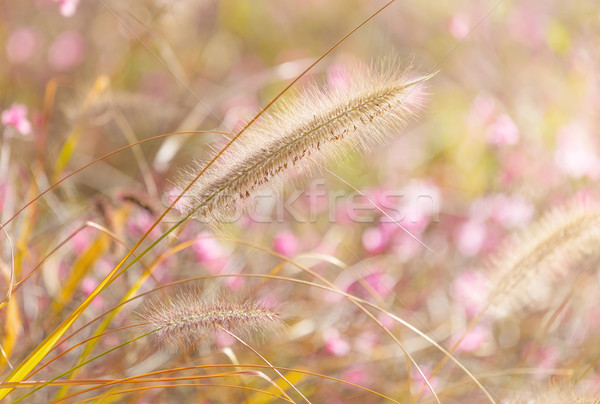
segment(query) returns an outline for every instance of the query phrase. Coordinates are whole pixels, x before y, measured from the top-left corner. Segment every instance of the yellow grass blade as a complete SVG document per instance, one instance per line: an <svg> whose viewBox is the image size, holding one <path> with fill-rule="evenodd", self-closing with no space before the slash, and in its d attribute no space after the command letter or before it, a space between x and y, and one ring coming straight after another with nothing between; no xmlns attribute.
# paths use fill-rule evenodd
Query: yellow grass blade
<svg viewBox="0 0 600 404"><path fill-rule="evenodd" d="M16 343L22 324L21 318L15 296L13 295L6 305L6 321L4 325L4 333L5 335L2 344L3 350L8 360ZM4 360L0 355L0 364L3 364Z"/></svg>
<svg viewBox="0 0 600 404"><path fill-rule="evenodd" d="M21 382L48 353L70 327L79 317L91 303L96 296L111 282L113 277L121 268L125 262L130 257L130 253L121 261L85 300L41 343L3 382ZM0 391L0 400L10 393L15 388L2 388Z"/></svg>

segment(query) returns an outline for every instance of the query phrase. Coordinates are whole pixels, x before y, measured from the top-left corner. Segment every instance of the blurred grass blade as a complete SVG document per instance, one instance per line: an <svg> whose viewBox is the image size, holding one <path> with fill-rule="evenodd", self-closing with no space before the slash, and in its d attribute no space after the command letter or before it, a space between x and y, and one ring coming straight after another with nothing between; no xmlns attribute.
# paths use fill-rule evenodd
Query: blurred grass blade
<svg viewBox="0 0 600 404"><path fill-rule="evenodd" d="M100 234L88 249L84 253L79 256L68 276L57 300L54 301L52 305L52 311L56 314L60 313L66 303L70 301L82 279L89 273L95 263L103 256L109 245L109 238L104 234Z"/></svg>

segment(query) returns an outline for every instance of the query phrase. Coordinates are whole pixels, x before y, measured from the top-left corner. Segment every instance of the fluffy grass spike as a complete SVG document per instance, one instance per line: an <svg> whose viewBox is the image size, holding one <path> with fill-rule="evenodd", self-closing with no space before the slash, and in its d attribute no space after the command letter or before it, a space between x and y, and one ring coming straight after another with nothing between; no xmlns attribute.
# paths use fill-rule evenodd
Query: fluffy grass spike
<svg viewBox="0 0 600 404"><path fill-rule="evenodd" d="M257 301L251 300L235 300L231 296L219 295L211 299L203 299L198 292L187 291L174 296L166 301L158 300L150 302L142 316L156 330L154 334L160 346L183 350L213 345L220 328L225 329L245 340L258 337L263 339L278 332L284 324L281 315L274 310Z"/></svg>
<svg viewBox="0 0 600 404"><path fill-rule="evenodd" d="M514 237L508 242L503 250L493 261L492 291L489 297L490 307L494 314L501 317L514 313L533 303L542 304L554 293L552 282L557 278L564 277L567 271L574 268L585 259L598 254L598 246L600 242L600 207L582 203L573 203L566 207L555 209L543 217L540 221Z"/></svg>
<svg viewBox="0 0 600 404"><path fill-rule="evenodd" d="M194 210L196 218L209 223L217 223L225 221L244 209L260 189L268 184L277 187L290 178L314 169L306 157L319 160L342 157L348 149L365 149L392 135L418 112L424 101L422 83L431 76L411 77L406 70L401 71L392 64L384 68L369 66L358 67L349 73L348 84L331 88L318 88L315 84L293 100L288 100L279 108L268 112L254 125L205 172L184 197L185 202L181 207L185 214ZM203 163L196 163L182 174L179 182L182 186L190 182L203 167Z"/></svg>

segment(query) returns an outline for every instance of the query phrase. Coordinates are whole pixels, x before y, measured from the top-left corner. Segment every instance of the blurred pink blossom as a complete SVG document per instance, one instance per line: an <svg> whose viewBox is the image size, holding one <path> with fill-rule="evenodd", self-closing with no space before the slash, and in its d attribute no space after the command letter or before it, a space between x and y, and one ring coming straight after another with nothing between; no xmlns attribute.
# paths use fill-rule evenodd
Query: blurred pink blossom
<svg viewBox="0 0 600 404"><path fill-rule="evenodd" d="M68 31L60 34L51 45L48 51L48 61L51 67L59 71L68 70L82 61L84 57L85 49L85 41L80 33L73 31Z"/></svg>
<svg viewBox="0 0 600 404"><path fill-rule="evenodd" d="M513 145L519 142L520 135L519 130L509 115L505 114L501 114L488 128L486 132L486 139L489 144L497 146L500 145Z"/></svg>
<svg viewBox="0 0 600 404"><path fill-rule="evenodd" d="M441 202L441 193L439 188L432 180L426 179L422 179L418 180L412 180L402 191L408 201L407 216L410 222L417 223L421 220L423 216L435 219L435 216L439 213L439 209Z"/></svg>
<svg viewBox="0 0 600 404"><path fill-rule="evenodd" d="M485 93L479 93L475 99L471 107L469 115L470 120L475 124L480 124L484 125L490 123L494 116L496 112L496 102L494 98L490 95Z"/></svg>
<svg viewBox="0 0 600 404"><path fill-rule="evenodd" d="M147 210L139 209L130 215L127 221L126 228L126 234L130 237L136 237L144 233L151 228L155 221L155 219ZM149 236L151 238L158 238L160 235L160 231L158 227L154 227Z"/></svg>
<svg viewBox="0 0 600 404"><path fill-rule="evenodd" d="M448 29L451 35L458 39L462 39L469 33L470 29L470 21L468 16L462 13L457 13L452 16L448 25Z"/></svg>
<svg viewBox="0 0 600 404"><path fill-rule="evenodd" d="M493 194L476 200L471 206L469 210L469 217L473 220L484 222L490 218L505 228L509 229L522 227L528 224L531 220L535 212L534 206L519 195L513 196L502 194Z"/></svg>
<svg viewBox="0 0 600 404"><path fill-rule="evenodd" d="M465 270L456 277L452 285L451 293L454 299L461 305L462 305L467 315L472 316L478 314L485 306L489 292L489 287L486 278L482 273L472 270Z"/></svg>
<svg viewBox="0 0 600 404"><path fill-rule="evenodd" d="M240 130L256 112L259 108L259 103L256 97L244 94L234 97L226 103L224 107L226 110L223 120L223 126L229 130L235 132Z"/></svg>
<svg viewBox="0 0 600 404"><path fill-rule="evenodd" d="M484 245L487 232L485 224L478 220L469 220L459 227L455 235L455 240L458 250L465 256L469 257L477 255L481 250Z"/></svg>
<svg viewBox="0 0 600 404"><path fill-rule="evenodd" d="M530 223L536 210L533 205L522 198L518 196L511 197L500 194L495 197L493 204L492 218L504 227L508 229L519 228L523 227Z"/></svg>
<svg viewBox="0 0 600 404"><path fill-rule="evenodd" d="M476 350L480 348L486 340L490 340L491 336L489 330L482 326L475 326L462 340L456 349L459 352L471 352ZM451 340L450 346L454 346L457 341L462 337L462 333L458 333L460 334L455 335Z"/></svg>
<svg viewBox="0 0 600 404"><path fill-rule="evenodd" d="M508 33L516 42L534 49L544 43L547 18L537 11L524 3L521 5L516 4L512 12L509 16L507 22Z"/></svg>
<svg viewBox="0 0 600 404"><path fill-rule="evenodd" d="M277 233L273 240L273 246L275 251L283 255L288 256L294 256L298 252L299 246L299 242L296 236L292 232L285 230Z"/></svg>
<svg viewBox="0 0 600 404"><path fill-rule="evenodd" d="M351 283L346 290L347 293L357 296L366 297L371 296L373 291L382 297L386 297L390 294L395 282L392 278L383 273L384 272L376 272L370 273L362 278L361 283L357 280ZM363 284L365 283L370 287L368 291Z"/></svg>
<svg viewBox="0 0 600 404"><path fill-rule="evenodd" d="M554 369L558 363L560 356L558 348L552 345L542 347L532 342L525 345L523 349L522 356L528 359L530 363L534 364L537 367L544 369Z"/></svg>
<svg viewBox="0 0 600 404"><path fill-rule="evenodd" d="M104 257L99 260L96 264L94 269L96 274L104 278L105 277L109 274L116 265L116 264L112 259L108 257Z"/></svg>
<svg viewBox="0 0 600 404"><path fill-rule="evenodd" d="M74 252L79 255L85 251L90 245L92 241L92 237L90 233L90 228L85 228L79 231L71 238L71 242L73 245Z"/></svg>
<svg viewBox="0 0 600 404"><path fill-rule="evenodd" d="M527 174L535 173L537 167L532 167L531 162L525 154L523 150L516 149L503 158L502 165L502 170L500 176L501 183L505 186L510 186L513 182L523 178L523 175L527 168Z"/></svg>
<svg viewBox="0 0 600 404"><path fill-rule="evenodd" d="M225 281L225 285L229 290L234 291L239 291L244 287L245 281L244 277L236 276L229 276L231 277L226 277Z"/></svg>
<svg viewBox="0 0 600 404"><path fill-rule="evenodd" d="M218 274L223 270L228 260L227 255L228 255L226 250L209 232L203 232L198 235L198 238L194 244L193 249L199 262L205 265L208 270L211 274Z"/></svg>
<svg viewBox="0 0 600 404"><path fill-rule="evenodd" d="M234 344L237 340L231 335L220 329L215 331L215 337L214 342L217 347L222 348L229 347Z"/></svg>
<svg viewBox="0 0 600 404"><path fill-rule="evenodd" d="M10 126L14 127L17 131L23 135L27 135L31 133L32 127L31 122L27 118L27 113L28 111L26 106L21 104L14 103L10 108L2 112L1 118L2 124L6 126Z"/></svg>
<svg viewBox="0 0 600 404"><path fill-rule="evenodd" d="M427 244L422 238L419 234L415 234L411 231L414 237L403 231L397 239L394 245L394 250L395 256L403 262L407 262L416 257L423 251L424 247L422 243Z"/></svg>
<svg viewBox="0 0 600 404"><path fill-rule="evenodd" d="M9 183L7 182L0 182L0 211L3 211L4 207L4 203L7 196L8 192L10 192Z"/></svg>
<svg viewBox="0 0 600 404"><path fill-rule="evenodd" d="M417 394L422 391L425 396L431 396L431 391L429 387L420 372L416 371L412 373L412 377L413 383L410 390L414 389L412 393ZM419 368L424 375L431 386L436 391L439 384L439 379L436 375L432 377L432 371L430 367L426 365L419 364Z"/></svg>
<svg viewBox="0 0 600 404"><path fill-rule="evenodd" d="M82 281L81 285L82 289L82 290L86 296L89 296L95 289L98 285L97 281L90 277L85 277Z"/></svg>
<svg viewBox="0 0 600 404"><path fill-rule="evenodd" d="M385 193L396 197L390 197L386 198L380 197L381 202L381 206L387 208L390 217L383 215L380 220L383 228L390 232L393 229L392 233L401 232L406 233L406 231L401 229L394 221L398 222L405 229L416 235L421 233L432 221L437 221L439 213L441 201L441 194L439 188L431 180L412 180L409 184L395 194Z"/></svg>
<svg viewBox="0 0 600 404"><path fill-rule="evenodd" d="M349 87L350 83L350 79L349 74L347 70L344 65L340 64L332 64L327 70L327 78L328 86L332 89L345 89Z"/></svg>
<svg viewBox="0 0 600 404"><path fill-rule="evenodd" d="M384 251L388 244L389 238L382 230L381 226L377 227L372 227L368 228L363 232L362 237L362 243L365 250L372 254L378 254Z"/></svg>
<svg viewBox="0 0 600 404"><path fill-rule="evenodd" d="M588 131L580 124L575 123L564 126L557 132L557 146L554 155L555 164L566 174L574 178L578 178L587 177L591 179L597 179L600 175L600 161L597 155L594 151L595 147L590 138Z"/></svg>
<svg viewBox="0 0 600 404"><path fill-rule="evenodd" d="M370 371L363 369L363 367L358 365L354 365L348 369L343 373L341 378L346 381L350 383L358 384L362 386L366 386L370 378Z"/></svg>
<svg viewBox="0 0 600 404"><path fill-rule="evenodd" d="M394 325L395 325L395 321L393 318L386 314L381 314L378 316L378 320L386 329L390 330L393 329Z"/></svg>
<svg viewBox="0 0 600 404"><path fill-rule="evenodd" d="M11 34L6 41L6 51L9 62L16 63L23 63L30 59L35 53L40 41L39 34L30 28L20 28Z"/></svg>
<svg viewBox="0 0 600 404"><path fill-rule="evenodd" d="M96 288L100 284L94 278L90 277L86 277L82 280L81 287L83 292L85 296L89 296ZM103 296L99 295L94 298L92 305L97 308L102 308L105 302Z"/></svg>
<svg viewBox="0 0 600 404"><path fill-rule="evenodd" d="M79 4L80 0L52 0L55 2L60 3L60 10L61 14L65 17L70 17L74 15L76 11Z"/></svg>
<svg viewBox="0 0 600 404"><path fill-rule="evenodd" d="M325 348L327 352L335 356L344 356L350 352L350 344L345 339L341 337L338 330L333 328L327 328L323 333L323 337L325 341Z"/></svg>
<svg viewBox="0 0 600 404"><path fill-rule="evenodd" d="M357 336L354 342L354 345L357 351L369 354L371 354L374 349L380 344L380 340L379 336L375 333L371 331L365 331Z"/></svg>

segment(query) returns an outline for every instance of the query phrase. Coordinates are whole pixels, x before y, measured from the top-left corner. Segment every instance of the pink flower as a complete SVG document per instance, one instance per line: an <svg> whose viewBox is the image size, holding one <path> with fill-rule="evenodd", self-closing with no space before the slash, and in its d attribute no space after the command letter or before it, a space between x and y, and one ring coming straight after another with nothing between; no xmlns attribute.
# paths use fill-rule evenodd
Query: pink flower
<svg viewBox="0 0 600 404"><path fill-rule="evenodd" d="M413 394L417 394L422 391L425 396L431 395L431 391L429 387L420 372L414 371L412 374L413 383L412 388L414 388ZM438 377L431 377L432 371L430 367L426 365L419 365L419 368L433 389L436 390L439 384L439 380Z"/></svg>
<svg viewBox="0 0 600 404"><path fill-rule="evenodd" d="M455 240L458 250L465 256L469 257L477 255L481 250L484 245L487 231L486 230L486 225L478 220L469 220L460 227L455 235Z"/></svg>
<svg viewBox="0 0 600 404"><path fill-rule="evenodd" d="M497 146L500 145L514 145L519 141L520 135L519 130L512 119L507 114L501 114L493 124L489 126L486 135L486 139L489 144Z"/></svg>
<svg viewBox="0 0 600 404"><path fill-rule="evenodd" d="M215 345L220 348L230 347L232 345L237 341L233 336L229 334L224 331L219 329L220 330L216 330L215 335Z"/></svg>
<svg viewBox="0 0 600 404"><path fill-rule="evenodd" d="M128 218L126 226L126 232L128 236L132 237L136 237L144 233L151 228L155 221L155 218L146 210L138 209ZM155 226L148 236L154 239L158 238L160 235L160 230L158 226Z"/></svg>
<svg viewBox="0 0 600 404"><path fill-rule="evenodd" d="M76 11L79 4L80 0L54 0L54 2L56 2L60 3L60 10L61 14L65 17L70 17L74 15Z"/></svg>
<svg viewBox="0 0 600 404"><path fill-rule="evenodd" d="M82 290L85 295L88 296L95 290L99 283L94 279L90 277L85 277L82 281ZM92 304L94 307L101 308L104 306L104 298L99 295L94 298Z"/></svg>
<svg viewBox="0 0 600 404"><path fill-rule="evenodd" d="M401 190L404 196L405 205L402 211L406 219L402 222L403 226L419 232L429 225L430 221L437 221L440 209L441 201L441 195L439 187L429 180L423 180L414 180Z"/></svg>
<svg viewBox="0 0 600 404"><path fill-rule="evenodd" d="M376 347L380 344L380 340L379 336L375 333L370 331L366 331L357 336L354 342L354 345L357 351L369 354L371 354Z"/></svg>
<svg viewBox="0 0 600 404"><path fill-rule="evenodd" d="M588 131L581 125L576 123L562 127L557 134L557 146L554 155L555 162L562 171L573 178L581 178L585 176L592 179L598 178L600 174L600 161L594 151L594 145L590 138Z"/></svg>
<svg viewBox="0 0 600 404"><path fill-rule="evenodd" d="M364 276L360 282L357 280L350 284L346 290L347 293L367 298L374 292L385 298L390 294L394 284L394 280L382 272L373 272Z"/></svg>
<svg viewBox="0 0 600 404"><path fill-rule="evenodd" d="M368 370L364 369L359 365L353 365L342 374L342 379L350 383L358 384L364 387L368 383L371 374Z"/></svg>
<svg viewBox="0 0 600 404"><path fill-rule="evenodd" d="M385 233L382 230L381 226L377 227L371 227L367 229L363 232L362 239L362 243L365 250L372 254L376 254L380 253L386 249L389 239Z"/></svg>
<svg viewBox="0 0 600 404"><path fill-rule="evenodd" d="M287 256L291 256L295 255L298 251L299 247L299 242L296 236L291 232L286 230L277 233L273 240L273 246L275 251L283 255Z"/></svg>
<svg viewBox="0 0 600 404"><path fill-rule="evenodd" d="M394 246L394 252L397 258L403 262L407 262L413 259L418 256L418 254L422 252L424 248L422 242L428 245L419 234L414 234L411 230L411 232L417 239L413 238L408 233L402 232L397 242ZM421 242L417 241L420 240Z"/></svg>
<svg viewBox="0 0 600 404"><path fill-rule="evenodd" d="M463 338L461 342L456 349L457 351L461 352L471 352L476 350L480 348L487 339L488 341L491 337L488 329L484 327L480 326L476 326ZM454 346L454 345L462 336L462 332L453 337L450 346Z"/></svg>
<svg viewBox="0 0 600 404"><path fill-rule="evenodd" d="M234 291L240 291L243 287L245 282L244 281L244 277L234 276L232 277L227 277L225 280L225 285L229 290Z"/></svg>
<svg viewBox="0 0 600 404"><path fill-rule="evenodd" d="M471 270L464 270L454 281L452 287L451 293L454 299L461 305L462 305L467 315L476 315L483 309L486 303L489 291L489 288L485 277L482 273Z"/></svg>
<svg viewBox="0 0 600 404"><path fill-rule="evenodd" d="M203 263L211 274L218 274L223 270L228 261L227 252L224 247L207 232L202 232L193 246L193 249L196 255L198 262Z"/></svg>
<svg viewBox="0 0 600 404"><path fill-rule="evenodd" d="M390 330L393 329L393 328L395 324L395 320L389 316L385 314L381 314L378 316L378 320L386 329Z"/></svg>
<svg viewBox="0 0 600 404"><path fill-rule="evenodd" d="M539 11L526 6L524 2L522 7L515 7L512 11L507 20L507 30L509 35L517 42L531 48L536 48L542 45L545 41L545 34L548 17Z"/></svg>
<svg viewBox="0 0 600 404"><path fill-rule="evenodd" d="M98 285L98 282L94 279L90 277L85 277L82 281L82 290L86 296L88 296L95 290Z"/></svg>
<svg viewBox="0 0 600 404"><path fill-rule="evenodd" d="M7 198L7 195L10 191L9 185L7 182L3 182L1 183L0 184L0 211L2 211L4 207L4 203Z"/></svg>
<svg viewBox="0 0 600 404"><path fill-rule="evenodd" d="M73 248L76 254L81 254L89 247L92 242L92 237L90 233L90 228L85 228L82 230L77 232L71 239L71 243L73 244Z"/></svg>
<svg viewBox="0 0 600 404"><path fill-rule="evenodd" d="M518 196L510 197L503 195L498 195L494 200L494 205L492 213L492 218L504 227L508 229L524 227L526 225L530 222L534 214L535 210L533 205L522 198Z"/></svg>
<svg viewBox="0 0 600 404"><path fill-rule="evenodd" d="M23 135L27 135L31 133L32 127L31 123L27 118L27 108L25 105L19 104L14 103L10 108L2 112L1 120L3 125L8 126L14 127L17 131Z"/></svg>
<svg viewBox="0 0 600 404"><path fill-rule="evenodd" d="M39 34L29 28L21 28L10 35L6 43L6 52L9 61L13 63L21 63L25 62L33 56L37 48L40 41Z"/></svg>
<svg viewBox="0 0 600 404"><path fill-rule="evenodd" d="M522 356L527 359L527 361L542 369L554 369L556 366L560 358L560 353L556 347L552 346L540 346L532 342L530 342L523 347Z"/></svg>
<svg viewBox="0 0 600 404"><path fill-rule="evenodd" d="M448 26L448 29L452 36L458 39L462 39L469 33L470 29L470 22L468 16L462 13L457 13L452 16Z"/></svg>
<svg viewBox="0 0 600 404"><path fill-rule="evenodd" d="M48 62L55 70L60 71L68 70L82 61L84 57L85 46L85 42L80 33L72 31L61 33L54 41L48 51Z"/></svg>
<svg viewBox="0 0 600 404"><path fill-rule="evenodd" d="M348 89L350 82L349 74L344 65L340 64L334 64L328 68L327 73L327 79L329 87L333 89Z"/></svg>
<svg viewBox="0 0 600 404"><path fill-rule="evenodd" d="M223 126L232 131L239 131L248 122L249 118L253 116L259 108L258 100L254 97L249 95L238 95L230 100L225 106L226 112L223 121Z"/></svg>
<svg viewBox="0 0 600 404"><path fill-rule="evenodd" d="M325 347L326 351L335 356L344 356L350 352L350 344L344 339L339 334L338 330L330 328L323 332L323 336L325 341Z"/></svg>
<svg viewBox="0 0 600 404"><path fill-rule="evenodd" d="M474 124L487 124L491 121L494 116L496 112L496 102L494 98L488 94L484 93L480 93L475 99L472 105L470 110L469 117L470 121Z"/></svg>

